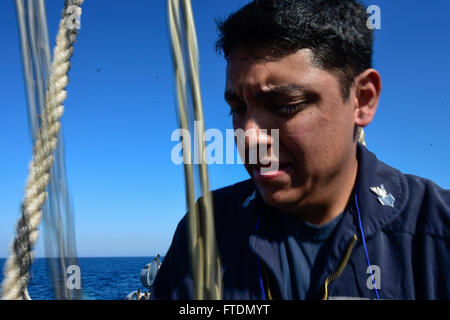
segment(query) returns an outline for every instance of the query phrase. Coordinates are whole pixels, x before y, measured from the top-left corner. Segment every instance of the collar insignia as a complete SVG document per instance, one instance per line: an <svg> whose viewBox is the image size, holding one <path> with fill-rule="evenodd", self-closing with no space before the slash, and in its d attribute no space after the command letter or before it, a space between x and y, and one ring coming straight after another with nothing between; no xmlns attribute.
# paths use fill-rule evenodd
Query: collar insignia
<svg viewBox="0 0 450 320"><path fill-rule="evenodd" d="M382 184L378 187L370 187L370 190L378 196L378 199L380 203L384 206L388 206L394 208L394 205L395 199L391 194L387 192L383 184Z"/></svg>
<svg viewBox="0 0 450 320"><path fill-rule="evenodd" d="M248 197L246 199L242 205L243 208L246 208L250 203L250 202L256 198L256 191L254 191L253 194L252 194Z"/></svg>

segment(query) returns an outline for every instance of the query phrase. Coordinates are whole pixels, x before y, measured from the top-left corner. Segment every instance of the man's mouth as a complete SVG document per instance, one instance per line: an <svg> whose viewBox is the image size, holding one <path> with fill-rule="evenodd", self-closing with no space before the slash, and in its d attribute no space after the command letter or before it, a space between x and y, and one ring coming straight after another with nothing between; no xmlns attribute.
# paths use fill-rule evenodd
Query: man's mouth
<svg viewBox="0 0 450 320"><path fill-rule="evenodd" d="M270 162L272 163L266 164L260 164L252 165L252 170L254 178L260 180L272 180L285 174L287 174L287 172L292 166L288 163Z"/></svg>

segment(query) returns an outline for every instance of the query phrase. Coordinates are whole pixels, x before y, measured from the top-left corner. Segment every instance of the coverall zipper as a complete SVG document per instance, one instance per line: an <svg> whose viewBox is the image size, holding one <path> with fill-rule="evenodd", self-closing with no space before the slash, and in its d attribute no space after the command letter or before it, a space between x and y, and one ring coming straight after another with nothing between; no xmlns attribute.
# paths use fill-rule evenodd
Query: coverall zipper
<svg viewBox="0 0 450 320"><path fill-rule="evenodd" d="M324 295L322 299L323 300L328 300L328 285L335 280L341 275L345 268L351 255L354 246L357 240L357 237L355 233L347 249L343 259L341 263L338 267L335 272L326 278L324 282Z"/></svg>

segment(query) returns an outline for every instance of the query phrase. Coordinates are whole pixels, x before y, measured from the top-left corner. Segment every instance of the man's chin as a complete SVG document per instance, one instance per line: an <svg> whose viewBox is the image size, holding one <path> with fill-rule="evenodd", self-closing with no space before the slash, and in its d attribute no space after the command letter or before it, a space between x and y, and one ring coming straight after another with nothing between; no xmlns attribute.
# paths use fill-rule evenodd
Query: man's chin
<svg viewBox="0 0 450 320"><path fill-rule="evenodd" d="M289 212L294 211L298 207L299 203L299 197L294 195L288 190L278 190L276 191L272 190L268 190L264 188L258 187L262 198L266 204L275 208L281 211Z"/></svg>

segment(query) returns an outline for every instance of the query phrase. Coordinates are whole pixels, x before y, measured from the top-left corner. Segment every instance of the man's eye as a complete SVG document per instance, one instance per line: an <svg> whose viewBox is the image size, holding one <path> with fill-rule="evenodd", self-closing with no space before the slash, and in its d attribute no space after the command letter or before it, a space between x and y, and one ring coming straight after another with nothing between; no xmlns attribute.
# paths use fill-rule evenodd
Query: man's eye
<svg viewBox="0 0 450 320"><path fill-rule="evenodd" d="M240 116L244 115L246 111L246 107L244 106L239 106L237 107L231 107L230 109L230 113L228 113L232 116L237 115L235 116Z"/></svg>
<svg viewBox="0 0 450 320"><path fill-rule="evenodd" d="M302 102L304 103L300 103L293 105L283 105L273 106L272 109L276 114L283 115L291 115L305 108L306 104L306 103Z"/></svg>

